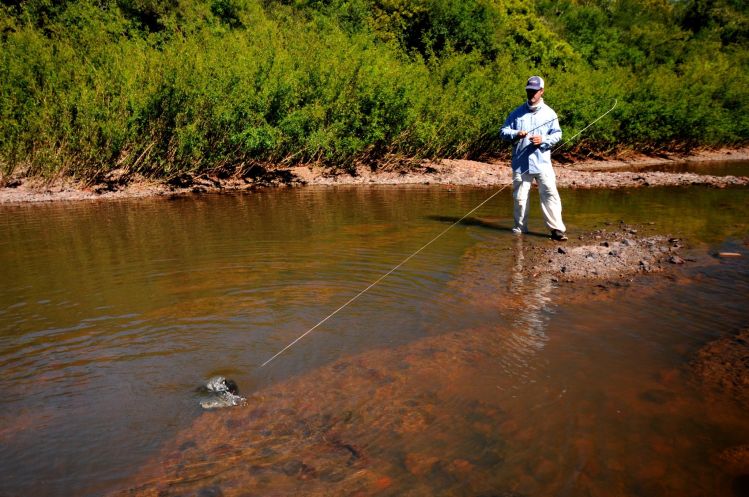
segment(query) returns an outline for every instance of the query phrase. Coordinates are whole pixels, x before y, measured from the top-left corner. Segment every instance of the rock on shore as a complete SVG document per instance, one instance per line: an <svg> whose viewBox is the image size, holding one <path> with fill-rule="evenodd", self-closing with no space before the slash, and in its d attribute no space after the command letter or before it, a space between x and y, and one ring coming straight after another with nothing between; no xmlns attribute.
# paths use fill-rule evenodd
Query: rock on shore
<svg viewBox="0 0 749 497"><path fill-rule="evenodd" d="M113 169L86 183L75 182L70 178L58 178L49 180L22 176L0 177L0 204L56 201L113 199L201 193L236 192L268 187L310 185L413 185L434 184L491 187L507 186L511 184L511 170L507 160L486 162L454 159L443 160L403 161L406 167L392 166L385 162L374 169L367 165L353 166L345 170L336 171L316 166L255 166L248 168L224 169L212 172L195 174L184 172L159 181L122 169ZM701 175L689 173L649 172L628 172L615 170L623 166L668 163L689 159L704 161L731 160L748 160L749 148L696 152L689 157L679 156L655 158L636 155L625 160L619 159L592 161L574 161L562 166L560 160L554 163L559 188L589 189L594 188L632 188L639 187L704 185L718 188L749 185L749 177Z"/></svg>
<svg viewBox="0 0 749 497"><path fill-rule="evenodd" d="M560 281L572 281L590 279L613 279L624 278L634 274L661 271L668 266L686 262L678 253L682 246L680 239L661 235L642 237L637 235L638 230L621 223L618 228L613 230L599 230L580 236L577 242L543 247L532 255L533 259L528 270L537 275L550 275L554 279Z"/></svg>

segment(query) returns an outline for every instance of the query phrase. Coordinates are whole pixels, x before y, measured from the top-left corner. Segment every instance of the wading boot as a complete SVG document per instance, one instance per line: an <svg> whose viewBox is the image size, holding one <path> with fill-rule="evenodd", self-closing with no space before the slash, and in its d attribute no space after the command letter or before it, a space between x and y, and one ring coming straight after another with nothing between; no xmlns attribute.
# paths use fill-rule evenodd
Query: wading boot
<svg viewBox="0 0 749 497"><path fill-rule="evenodd" d="M568 240L568 237L562 231L555 229L551 231L551 239L557 241L564 241Z"/></svg>

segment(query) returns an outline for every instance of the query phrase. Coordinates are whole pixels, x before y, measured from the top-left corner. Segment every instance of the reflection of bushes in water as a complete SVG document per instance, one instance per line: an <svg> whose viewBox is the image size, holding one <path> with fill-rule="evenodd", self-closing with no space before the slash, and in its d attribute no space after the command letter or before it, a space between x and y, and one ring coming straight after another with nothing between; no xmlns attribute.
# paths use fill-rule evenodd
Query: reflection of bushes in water
<svg viewBox="0 0 749 497"><path fill-rule="evenodd" d="M581 149L605 151L624 146L655 150L665 147L740 143L749 136L747 109L747 20L727 1L702 13L708 21L695 24L699 1L676 6L666 2L589 3L559 2L522 3L515 0L328 1L190 0L163 3L146 0L74 1L51 4L39 1L3 7L0 19L1 66L0 165L6 173L18 168L45 174L63 171L90 177L119 165L159 176L260 162L285 163L317 162L331 166L381 159L391 153L412 157L478 157L502 151L496 132L507 112L522 99L523 79L538 71L550 82L548 98L560 115L569 136L596 117L617 97L621 103L613 114L588 132Z"/></svg>

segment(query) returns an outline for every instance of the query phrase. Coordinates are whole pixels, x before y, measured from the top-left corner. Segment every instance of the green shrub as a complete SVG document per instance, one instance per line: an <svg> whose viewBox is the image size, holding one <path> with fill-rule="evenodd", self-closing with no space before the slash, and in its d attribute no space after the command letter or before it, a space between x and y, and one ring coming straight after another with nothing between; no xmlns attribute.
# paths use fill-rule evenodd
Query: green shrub
<svg viewBox="0 0 749 497"><path fill-rule="evenodd" d="M665 0L526 2L515 0L171 0L165 3L148 0L33 0L0 6L0 167L4 174L72 174L89 179L118 166L158 176L259 163L318 163L332 167L348 167L357 161L373 164L387 156L481 158L508 153L497 133L507 114L524 100L523 83L530 74L542 74L548 83L546 100L557 110L567 140L619 101L617 109L568 145L570 150L608 152L624 147L648 150L743 144L749 137L746 14L733 0L708 5L697 0L677 5ZM709 21L699 27L693 19L704 13Z"/></svg>

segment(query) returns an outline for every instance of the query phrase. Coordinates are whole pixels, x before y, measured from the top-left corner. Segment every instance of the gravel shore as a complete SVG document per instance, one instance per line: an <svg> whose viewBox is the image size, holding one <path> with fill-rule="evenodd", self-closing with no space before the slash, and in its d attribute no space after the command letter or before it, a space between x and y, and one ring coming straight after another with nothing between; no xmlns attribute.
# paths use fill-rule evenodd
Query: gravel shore
<svg viewBox="0 0 749 497"><path fill-rule="evenodd" d="M94 184L82 184L67 178L51 180L36 178L0 178L0 204L82 200L100 200L172 195L243 191L267 187L313 185L385 185L436 184L491 187L510 184L511 170L507 161L482 162L465 160L442 160L438 161L424 161L408 170L384 167L376 170L363 166L347 173L331 174L329 170L311 166L300 166L289 168L250 168L241 175L211 174L192 175L184 174L162 181L151 180L119 169L111 171ZM705 185L714 187L745 186L749 184L749 177L719 176L688 173L648 172L632 172L620 171L621 167L664 164L687 161L708 161L749 160L749 146L745 148L698 152L689 156L668 156L660 157L634 156L604 160L575 161L567 163L555 162L557 183L560 188L623 188L657 186Z"/></svg>

